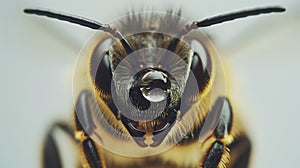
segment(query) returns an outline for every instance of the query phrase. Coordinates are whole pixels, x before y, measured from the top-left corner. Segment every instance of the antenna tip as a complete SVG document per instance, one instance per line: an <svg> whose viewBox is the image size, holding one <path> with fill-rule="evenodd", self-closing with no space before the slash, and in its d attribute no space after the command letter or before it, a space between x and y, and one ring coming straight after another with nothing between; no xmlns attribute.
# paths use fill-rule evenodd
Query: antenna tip
<svg viewBox="0 0 300 168"><path fill-rule="evenodd" d="M274 11L277 12L282 12L286 11L286 8L280 7L274 7Z"/></svg>
<svg viewBox="0 0 300 168"><path fill-rule="evenodd" d="M23 12L27 14L32 14L33 12L33 10L31 9L24 9Z"/></svg>

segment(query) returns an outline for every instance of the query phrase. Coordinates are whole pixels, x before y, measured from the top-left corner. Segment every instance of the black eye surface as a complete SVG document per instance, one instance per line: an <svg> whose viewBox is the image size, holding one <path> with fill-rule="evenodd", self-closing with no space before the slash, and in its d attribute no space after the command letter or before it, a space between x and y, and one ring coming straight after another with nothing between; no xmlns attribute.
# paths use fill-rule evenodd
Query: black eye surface
<svg viewBox="0 0 300 168"><path fill-rule="evenodd" d="M191 68L191 72L193 73L197 81L199 90L200 92L203 91L203 90L207 84L210 78L211 66L211 62L210 58L207 54L207 52L203 45L198 41L194 40L191 43L192 49L194 50L194 54L192 58Z"/></svg>
<svg viewBox="0 0 300 168"><path fill-rule="evenodd" d="M111 44L111 39L107 39L98 45L93 52L90 64L90 72L94 82L95 86L102 91L102 92L106 94L110 94L111 90L111 84L112 74L110 64L109 55L108 51Z"/></svg>
<svg viewBox="0 0 300 168"><path fill-rule="evenodd" d="M110 47L112 42L112 38L107 38L97 45L94 50L91 57L90 66L90 74L92 78L93 82L94 85L99 95L106 103L106 104L114 114L117 118L118 113L118 109L116 108L114 103L111 99L111 91L115 89L112 88L113 85L111 85L113 77L112 74L112 70L110 64L109 51L108 51Z"/></svg>
<svg viewBox="0 0 300 168"><path fill-rule="evenodd" d="M112 77L111 68L110 69L108 54L105 54L99 65L99 66L95 75L95 85L103 91L109 93L111 89L111 81Z"/></svg>

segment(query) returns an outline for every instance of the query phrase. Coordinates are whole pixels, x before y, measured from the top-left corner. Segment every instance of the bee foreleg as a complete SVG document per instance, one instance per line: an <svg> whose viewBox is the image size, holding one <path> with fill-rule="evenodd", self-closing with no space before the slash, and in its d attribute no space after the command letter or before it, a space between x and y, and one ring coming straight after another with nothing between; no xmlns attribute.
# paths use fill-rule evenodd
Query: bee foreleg
<svg viewBox="0 0 300 168"><path fill-rule="evenodd" d="M100 157L101 155L97 149L93 141L89 138L88 138L82 142L82 146L84 154L84 159L83 163L86 167L87 165L91 168L105 168L104 161L105 160L101 159L103 157Z"/></svg>
<svg viewBox="0 0 300 168"><path fill-rule="evenodd" d="M228 148L220 141L215 141L211 146L206 155L202 163L201 168L215 168L224 166L225 167L226 162L228 159L229 154L228 152Z"/></svg>
<svg viewBox="0 0 300 168"><path fill-rule="evenodd" d="M55 122L51 127L47 134L45 142L43 148L43 158L42 163L44 168L54 168L52 167L58 168L62 168L62 162L58 147L57 146L55 135L55 134L58 129L61 130L69 136L73 141L77 142L77 141L74 137L74 131L70 125L69 125L65 122Z"/></svg>
<svg viewBox="0 0 300 168"><path fill-rule="evenodd" d="M230 151L230 162L229 167L234 168L247 168L250 157L251 149L251 145L250 141L248 137L244 135L242 135L234 139L234 141L229 145Z"/></svg>
<svg viewBox="0 0 300 168"><path fill-rule="evenodd" d="M200 167L206 168L210 168L225 167L229 162L229 158L230 158L228 145L232 143L233 142L233 138L231 134L230 134L232 123L232 111L230 103L228 99L224 97L220 97L214 106L215 107L219 107L214 109L222 110L221 111L221 113L216 112L216 114L220 114L219 119L219 121L213 133L213 137L215 140L212 144L208 150Z"/></svg>
<svg viewBox="0 0 300 168"><path fill-rule="evenodd" d="M81 143L81 147L83 152L82 163L83 167L98 168L104 168L106 167L101 152L97 147L91 138L89 137L96 127L93 120L92 119L92 111L91 107L93 107L93 100L92 93L89 91L85 90L80 93L77 103L76 104L75 122L76 126L76 139L78 139ZM80 121L79 119L80 116Z"/></svg>

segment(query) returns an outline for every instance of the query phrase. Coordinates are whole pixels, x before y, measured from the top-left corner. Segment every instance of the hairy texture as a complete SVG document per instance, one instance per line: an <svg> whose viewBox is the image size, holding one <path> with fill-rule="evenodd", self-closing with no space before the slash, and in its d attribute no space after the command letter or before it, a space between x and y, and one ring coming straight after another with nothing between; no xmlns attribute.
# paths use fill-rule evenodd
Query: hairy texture
<svg viewBox="0 0 300 168"><path fill-rule="evenodd" d="M123 21L118 25L117 25L119 29L124 34L122 35L127 36L133 33L141 32L154 31L164 33L168 33L172 35L175 35L185 24L185 22L182 22L181 17L181 11L180 10L176 12L172 10L168 10L167 12L160 12L162 13L154 12L147 12L133 13L129 13Z"/></svg>

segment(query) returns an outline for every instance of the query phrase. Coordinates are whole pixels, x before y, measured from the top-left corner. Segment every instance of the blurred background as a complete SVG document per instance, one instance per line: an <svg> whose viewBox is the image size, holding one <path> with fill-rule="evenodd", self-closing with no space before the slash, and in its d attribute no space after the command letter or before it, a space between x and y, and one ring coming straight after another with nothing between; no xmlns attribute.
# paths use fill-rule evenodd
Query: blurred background
<svg viewBox="0 0 300 168"><path fill-rule="evenodd" d="M34 0L20 1L0 1L0 13L1 23L0 30L1 38L0 52L1 50L0 73L1 77L0 98L1 107L0 126L1 130L0 141L0 167L10 167L15 168L22 167L35 168L40 167L40 154L42 141L46 130L53 122L59 119L71 120L73 104L72 99L72 74L75 61L78 52L94 31L79 26L41 17L28 16L22 13L24 8L38 8L55 10L87 17L104 23L108 23L132 10L140 11L143 9L161 11L168 9L182 9L183 16L190 20L198 20L214 15L236 10L273 5L278 5L288 8L284 14L275 14L249 18L218 25L205 29L214 40L216 45L223 54L224 62L229 69L231 78L230 95L238 107L240 116L253 142L253 151L251 161L251 167L255 168L278 167L298 167L300 146L298 142L300 135L300 108L298 104L300 100L300 82L299 78L300 66L300 14L299 10L300 4L299 0L281 0L223 1L213 0L209 1L193 0L186 1L180 0L176 1L168 0L164 1L128 0L91 1L87 2L66 0L62 2L46 0L42 1Z"/></svg>

